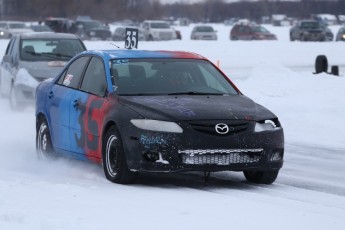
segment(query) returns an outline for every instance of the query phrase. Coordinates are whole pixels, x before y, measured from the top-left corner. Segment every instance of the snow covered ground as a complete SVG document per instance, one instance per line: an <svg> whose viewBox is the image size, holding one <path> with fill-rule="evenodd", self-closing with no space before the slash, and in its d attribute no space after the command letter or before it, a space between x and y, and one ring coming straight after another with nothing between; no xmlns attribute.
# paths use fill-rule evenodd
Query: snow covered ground
<svg viewBox="0 0 345 230"><path fill-rule="evenodd" d="M27 229L53 230L58 229L194 229L306 229L345 229L345 76L336 77L325 74L314 75L314 62L317 54L327 54L330 64L339 64L342 76L345 72L345 42L290 42L288 38L288 27L266 27L278 36L278 41L232 41L228 39L230 28L222 25L214 25L218 33L219 41L190 41L191 27L178 27L184 38L180 41L154 42L139 42L139 49L170 50L185 50L195 52L203 55L215 63L219 62L221 68L235 83L243 93L276 113L284 127L286 140L285 163L276 182L272 186L248 184L240 172L224 172L212 174L208 185L204 184L202 174L190 173L167 175L141 175L136 184L124 186L110 183L105 179L101 166L64 159L53 162L38 161L35 154L35 124L34 109L30 108L20 113L11 112L7 99L0 99L0 229L10 230ZM86 42L87 49L114 49L115 47L108 42ZM0 57L4 53L8 40L0 40ZM333 32L337 31L338 27L332 27ZM123 43L113 42L122 47Z"/></svg>

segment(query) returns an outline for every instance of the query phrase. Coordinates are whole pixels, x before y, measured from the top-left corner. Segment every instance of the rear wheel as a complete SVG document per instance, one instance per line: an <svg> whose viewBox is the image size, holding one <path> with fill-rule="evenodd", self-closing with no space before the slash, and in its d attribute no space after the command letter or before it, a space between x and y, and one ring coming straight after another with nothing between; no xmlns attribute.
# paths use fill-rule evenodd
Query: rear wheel
<svg viewBox="0 0 345 230"><path fill-rule="evenodd" d="M103 155L102 153L103 161L103 166L105 174L107 179L114 183L125 184L133 183L136 178L137 173L130 171L128 168L124 151L120 135L115 126L112 126L107 132L104 139L103 144Z"/></svg>
<svg viewBox="0 0 345 230"><path fill-rule="evenodd" d="M51 159L55 158L55 155L51 140L51 138L49 128L46 119L41 117L42 118L39 118L36 125L37 125L36 138L36 151L39 159Z"/></svg>
<svg viewBox="0 0 345 230"><path fill-rule="evenodd" d="M247 181L259 184L272 184L276 179L278 175L279 171L279 170L258 171L249 171L249 170L243 172L245 177L246 177Z"/></svg>

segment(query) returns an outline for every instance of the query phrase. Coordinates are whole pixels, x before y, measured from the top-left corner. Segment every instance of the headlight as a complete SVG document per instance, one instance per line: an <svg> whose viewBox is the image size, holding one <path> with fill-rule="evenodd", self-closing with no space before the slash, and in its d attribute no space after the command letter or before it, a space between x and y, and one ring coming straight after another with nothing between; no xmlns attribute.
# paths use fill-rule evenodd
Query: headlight
<svg viewBox="0 0 345 230"><path fill-rule="evenodd" d="M2 31L0 31L0 36L3 36L4 34L4 32Z"/></svg>
<svg viewBox="0 0 345 230"><path fill-rule="evenodd" d="M262 121L256 122L255 127L255 132L269 131L273 130L281 128L280 127L280 125L278 121L276 120L277 121L271 120L266 120Z"/></svg>
<svg viewBox="0 0 345 230"><path fill-rule="evenodd" d="M344 35L343 33L342 38L345 39L345 34Z"/></svg>
<svg viewBox="0 0 345 230"><path fill-rule="evenodd" d="M141 119L133 119L129 121L138 128L146 130L162 132L179 133L183 133L183 130L177 123L173 122L161 121L157 120Z"/></svg>

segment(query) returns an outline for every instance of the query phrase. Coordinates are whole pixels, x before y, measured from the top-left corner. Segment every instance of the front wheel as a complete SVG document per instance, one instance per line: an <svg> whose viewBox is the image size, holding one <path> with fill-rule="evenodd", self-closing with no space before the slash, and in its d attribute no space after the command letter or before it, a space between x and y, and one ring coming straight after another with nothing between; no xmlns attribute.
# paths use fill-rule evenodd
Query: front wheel
<svg viewBox="0 0 345 230"><path fill-rule="evenodd" d="M154 41L154 39L152 35L149 35L148 39L146 40L149 41Z"/></svg>
<svg viewBox="0 0 345 230"><path fill-rule="evenodd" d="M295 41L292 35L290 33L290 41Z"/></svg>
<svg viewBox="0 0 345 230"><path fill-rule="evenodd" d="M103 141L103 155L102 153L103 161L103 166L105 174L107 179L114 183L125 184L133 183L136 178L136 173L129 170L127 164L125 155L120 135L115 126L112 126L107 132Z"/></svg>
<svg viewBox="0 0 345 230"><path fill-rule="evenodd" d="M246 177L247 181L259 184L272 184L276 179L278 175L279 171L279 170L258 171L249 171L249 170L243 172L245 177Z"/></svg>
<svg viewBox="0 0 345 230"><path fill-rule="evenodd" d="M52 145L50 133L48 125L46 119L42 118L39 118L37 122L36 141L36 151L39 159L51 159L55 158L54 153L55 155L54 150Z"/></svg>
<svg viewBox="0 0 345 230"><path fill-rule="evenodd" d="M18 98L19 97L19 93L13 85L13 83L11 89L10 94L10 106L13 111L20 111L24 109L25 107L23 103L22 104Z"/></svg>

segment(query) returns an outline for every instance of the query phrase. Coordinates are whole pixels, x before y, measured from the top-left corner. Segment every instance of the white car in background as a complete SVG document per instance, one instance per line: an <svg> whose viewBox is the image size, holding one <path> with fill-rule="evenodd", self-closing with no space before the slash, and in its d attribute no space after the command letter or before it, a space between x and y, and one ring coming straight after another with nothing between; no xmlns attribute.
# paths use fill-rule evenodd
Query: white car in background
<svg viewBox="0 0 345 230"><path fill-rule="evenodd" d="M165 21L155 20L146 20L142 23L141 27L144 31L145 40L150 41L169 40L177 39L177 35L175 29L172 28L169 23Z"/></svg>
<svg viewBox="0 0 345 230"><path fill-rule="evenodd" d="M1 38L10 38L14 35L29 32L34 32L33 30L26 26L27 25L23 22L15 21L0 21L0 32Z"/></svg>
<svg viewBox="0 0 345 230"><path fill-rule="evenodd" d="M216 32L212 26L204 25L199 25L194 27L191 33L191 40L216 40L218 39L217 34L217 30Z"/></svg>

